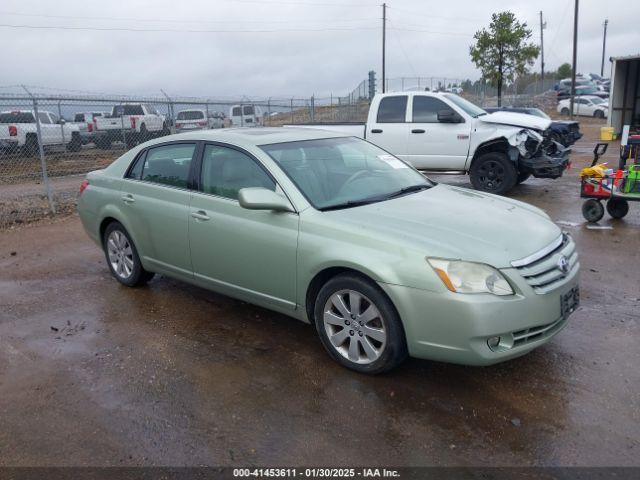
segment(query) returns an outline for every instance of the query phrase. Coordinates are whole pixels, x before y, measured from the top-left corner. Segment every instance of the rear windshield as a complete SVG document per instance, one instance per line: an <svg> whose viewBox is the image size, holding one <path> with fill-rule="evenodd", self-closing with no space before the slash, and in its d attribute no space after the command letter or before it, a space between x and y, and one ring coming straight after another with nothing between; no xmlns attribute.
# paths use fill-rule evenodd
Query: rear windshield
<svg viewBox="0 0 640 480"><path fill-rule="evenodd" d="M204 119L204 113L200 111L180 111L177 116L177 120L197 120Z"/></svg>
<svg viewBox="0 0 640 480"><path fill-rule="evenodd" d="M125 115L143 115L144 113L141 105L121 105L113 107L113 117L119 117Z"/></svg>
<svg viewBox="0 0 640 480"><path fill-rule="evenodd" d="M254 113L254 107L252 106L244 106L243 111L245 116L246 115L253 115Z"/></svg>
<svg viewBox="0 0 640 480"><path fill-rule="evenodd" d="M8 113L0 113L0 123L34 123L34 117L32 113L28 112L12 112Z"/></svg>

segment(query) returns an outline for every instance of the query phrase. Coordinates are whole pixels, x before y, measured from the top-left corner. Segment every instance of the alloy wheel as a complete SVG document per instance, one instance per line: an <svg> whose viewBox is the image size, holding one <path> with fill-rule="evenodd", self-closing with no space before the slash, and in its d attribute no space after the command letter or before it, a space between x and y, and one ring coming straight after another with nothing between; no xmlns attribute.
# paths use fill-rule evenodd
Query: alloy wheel
<svg viewBox="0 0 640 480"><path fill-rule="evenodd" d="M107 239L107 249L109 261L113 270L117 276L123 279L129 278L132 274L134 266L133 250L127 237L120 230L114 230L109 235Z"/></svg>
<svg viewBox="0 0 640 480"><path fill-rule="evenodd" d="M504 167L499 162L492 160L487 160L480 165L478 171L480 182L485 186L487 190L494 190L500 187L504 179L505 173Z"/></svg>
<svg viewBox="0 0 640 480"><path fill-rule="evenodd" d="M373 302L365 296L354 290L340 290L329 297L324 308L323 321L326 334L334 349L342 356L352 362L360 364L369 364L377 360L383 352L387 341L387 334L386 327L380 312Z"/></svg>

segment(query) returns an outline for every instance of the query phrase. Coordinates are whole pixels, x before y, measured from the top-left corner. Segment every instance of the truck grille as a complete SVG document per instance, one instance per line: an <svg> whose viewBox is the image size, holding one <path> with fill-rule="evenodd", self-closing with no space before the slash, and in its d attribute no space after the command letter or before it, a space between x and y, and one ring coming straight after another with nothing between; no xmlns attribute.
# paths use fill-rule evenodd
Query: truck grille
<svg viewBox="0 0 640 480"><path fill-rule="evenodd" d="M553 290L564 283L566 277L573 274L579 267L578 256L574 242L568 234L563 234L551 244L543 249L525 258L511 262L512 266L516 268L525 280L533 289L538 294L544 294Z"/></svg>

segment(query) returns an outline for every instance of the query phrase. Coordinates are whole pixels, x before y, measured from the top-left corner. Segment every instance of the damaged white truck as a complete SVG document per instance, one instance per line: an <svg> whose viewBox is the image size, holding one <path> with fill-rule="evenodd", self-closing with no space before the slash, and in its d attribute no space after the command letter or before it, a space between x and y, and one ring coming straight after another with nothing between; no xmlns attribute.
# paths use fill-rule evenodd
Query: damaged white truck
<svg viewBox="0 0 640 480"><path fill-rule="evenodd" d="M549 128L552 121L531 115L508 112L489 113L456 94L415 91L378 94L373 98L366 123L319 123L291 126L321 129L340 132L368 140L411 164L422 171L469 174L473 188L496 194L503 194L530 176L541 178L559 178L569 165L569 150L552 140Z"/></svg>

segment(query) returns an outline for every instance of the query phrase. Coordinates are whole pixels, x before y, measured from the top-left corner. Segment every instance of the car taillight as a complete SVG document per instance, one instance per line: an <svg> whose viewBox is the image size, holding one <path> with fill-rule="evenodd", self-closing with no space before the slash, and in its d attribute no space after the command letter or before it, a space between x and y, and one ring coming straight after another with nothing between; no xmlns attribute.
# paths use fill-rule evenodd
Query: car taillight
<svg viewBox="0 0 640 480"><path fill-rule="evenodd" d="M94 127L93 123L88 123L87 125L88 131L89 133L93 132Z"/></svg>
<svg viewBox="0 0 640 480"><path fill-rule="evenodd" d="M207 126L207 122L198 122L198 124L197 122L198 126Z"/></svg>
<svg viewBox="0 0 640 480"><path fill-rule="evenodd" d="M82 194L89 185L89 181L85 179L86 180L83 180L80 186L80 188L79 195L83 195Z"/></svg>
<svg viewBox="0 0 640 480"><path fill-rule="evenodd" d="M8 127L10 137L11 136L17 136L17 127L12 125Z"/></svg>
<svg viewBox="0 0 640 480"><path fill-rule="evenodd" d="M133 129L137 128L136 127L136 119L137 121L136 117L130 117L131 127Z"/></svg>
<svg viewBox="0 0 640 480"><path fill-rule="evenodd" d="M182 126L182 124L177 122L176 121L175 127L177 128L181 128Z"/></svg>

